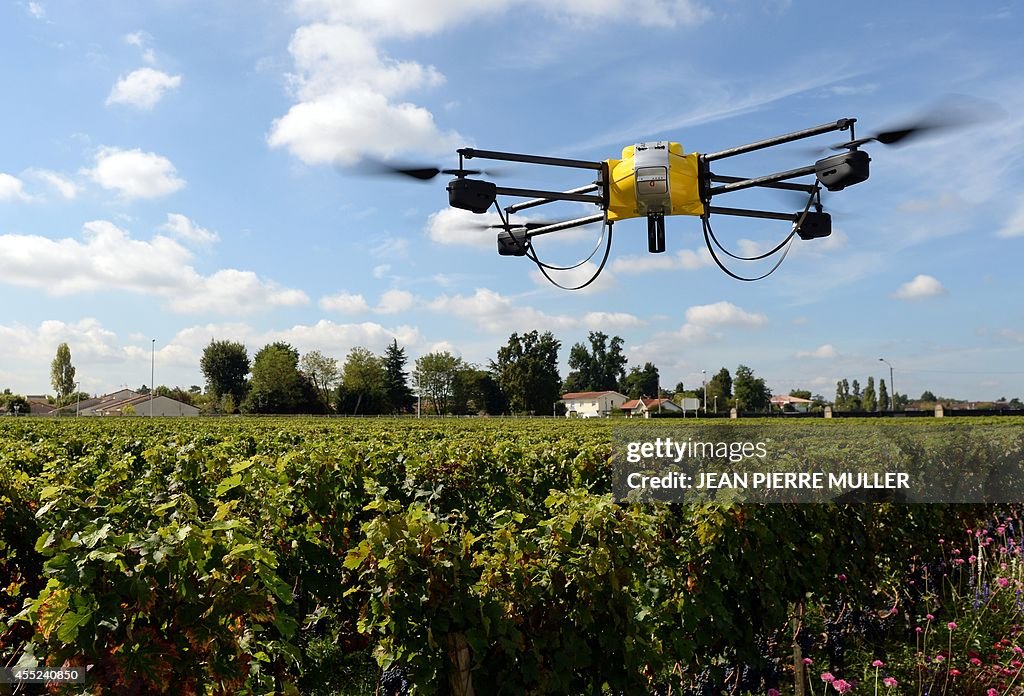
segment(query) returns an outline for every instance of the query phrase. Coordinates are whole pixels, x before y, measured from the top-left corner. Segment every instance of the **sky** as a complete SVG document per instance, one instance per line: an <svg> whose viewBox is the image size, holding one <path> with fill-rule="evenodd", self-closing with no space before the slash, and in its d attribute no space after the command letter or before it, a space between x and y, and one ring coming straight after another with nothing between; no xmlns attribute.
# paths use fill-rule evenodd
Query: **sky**
<svg viewBox="0 0 1024 696"><path fill-rule="evenodd" d="M972 400L1024 397L1024 61L1020 61L1021 5L1015 2L822 3L779 0L563 0L384 0L200 1L2 0L0 21L0 387L28 394L50 393L49 366L59 343L68 342L83 391L97 393L147 384L203 385L198 358L211 339L242 341L252 353L277 339L342 360L357 345L380 353L395 337L411 359L442 349L485 367L513 332L550 331L560 340L563 377L570 347L596 330L623 337L631 366L655 362L666 386L695 387L722 367L750 366L778 394L800 387L832 398L837 379L888 378L892 364L896 390L916 398L923 391ZM776 273L754 284L732 280L710 261L697 217L668 217L666 254L649 255L643 219L616 223L609 263L594 285L576 293L551 287L528 259L497 256L494 231L474 228L475 216L448 208L444 175L426 183L375 175L377 160L454 168L459 146L605 161L637 141L671 140L690 152L711 152L847 117L857 118L858 136L969 111L970 127L941 129L901 147L870 145L871 179L823 198L834 219L831 238L797 241ZM716 174L755 176L810 164L847 135L834 133L715 164ZM788 222L712 217L722 244L739 254L770 248L789 233ZM565 190L592 182L587 171L498 164L501 185ZM602 232L597 225L538 239L537 252L548 263L567 266L587 256ZM715 204L792 211L802 204L772 191L719 196ZM562 203L530 211L534 218L560 219L599 212L592 204ZM576 284L596 270L591 262L555 279ZM759 275L771 265L732 263L740 274Z"/></svg>

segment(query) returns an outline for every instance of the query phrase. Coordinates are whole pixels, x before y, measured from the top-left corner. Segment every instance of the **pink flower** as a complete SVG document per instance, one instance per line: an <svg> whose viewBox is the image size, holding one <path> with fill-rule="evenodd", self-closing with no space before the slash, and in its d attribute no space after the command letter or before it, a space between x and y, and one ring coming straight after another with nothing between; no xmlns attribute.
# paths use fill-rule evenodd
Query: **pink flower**
<svg viewBox="0 0 1024 696"><path fill-rule="evenodd" d="M871 663L873 667L878 668L884 666L884 662L880 660L876 659Z"/></svg>
<svg viewBox="0 0 1024 696"><path fill-rule="evenodd" d="M946 658L942 655L940 654L935 656L935 658L934 658L936 662L943 662Z"/></svg>
<svg viewBox="0 0 1024 696"><path fill-rule="evenodd" d="M847 576L845 574L841 573L837 575L837 579L842 582L844 582L847 580Z"/></svg>
<svg viewBox="0 0 1024 696"><path fill-rule="evenodd" d="M957 624L954 622L950 622L947 624L947 628L952 631L953 630L957 628Z"/></svg>
<svg viewBox="0 0 1024 696"><path fill-rule="evenodd" d="M813 660L809 657L805 657L804 659L803 657L803 664L806 665L811 665L813 664Z"/></svg>
<svg viewBox="0 0 1024 696"><path fill-rule="evenodd" d="M767 692L767 696L781 696L781 694L777 689L773 688L769 688Z"/></svg>
<svg viewBox="0 0 1024 696"><path fill-rule="evenodd" d="M921 634L923 631L922 627L919 626L915 628L915 630L917 634Z"/></svg>
<svg viewBox="0 0 1024 696"><path fill-rule="evenodd" d="M822 681L831 683L835 681L835 677L829 672L823 672L820 676Z"/></svg>
<svg viewBox="0 0 1024 696"><path fill-rule="evenodd" d="M933 615L929 613L929 614L926 615L926 619L927 621L931 621L934 620L934 615Z"/></svg>
<svg viewBox="0 0 1024 696"><path fill-rule="evenodd" d="M974 564L977 559L978 558L974 555L971 555L968 559L968 561L972 564Z"/></svg>
<svg viewBox="0 0 1024 696"><path fill-rule="evenodd" d="M1000 696L998 691L994 688L989 688L986 693L986 696Z"/></svg>
<svg viewBox="0 0 1024 696"><path fill-rule="evenodd" d="M838 679L831 683L836 690L839 694L844 694L852 690L854 685L842 679Z"/></svg>
<svg viewBox="0 0 1024 696"><path fill-rule="evenodd" d="M893 677L885 677L883 680L883 684L887 687L893 687L897 686L897 680Z"/></svg>
<svg viewBox="0 0 1024 696"><path fill-rule="evenodd" d="M954 676L959 676L961 673L958 669L954 668L949 671L950 675L956 677Z"/></svg>
<svg viewBox="0 0 1024 696"><path fill-rule="evenodd" d="M998 577L995 581L1001 588L1006 588L1009 584L1009 579L1002 577Z"/></svg>
<svg viewBox="0 0 1024 696"><path fill-rule="evenodd" d="M974 666L979 666L983 663L982 662L979 658L975 657L970 659L970 663Z"/></svg>

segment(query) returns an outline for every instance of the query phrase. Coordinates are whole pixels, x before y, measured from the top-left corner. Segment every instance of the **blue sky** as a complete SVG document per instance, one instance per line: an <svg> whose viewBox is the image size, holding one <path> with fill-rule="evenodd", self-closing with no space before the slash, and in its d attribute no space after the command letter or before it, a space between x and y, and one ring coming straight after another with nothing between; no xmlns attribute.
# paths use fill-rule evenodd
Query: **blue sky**
<svg viewBox="0 0 1024 696"><path fill-rule="evenodd" d="M49 391L49 363L60 341L68 341L83 389L95 393L149 382L151 339L156 339L157 383L200 385L199 355L211 338L244 340L251 353L274 339L343 359L354 345L380 351L395 336L412 357L443 348L484 366L513 331L552 330L568 349L594 329L624 337L631 363L656 362L665 384L699 385L702 373L747 363L778 393L801 387L832 397L837 379L889 378L879 355L894 364L896 389L916 397L924 390L971 399L1024 396L1024 198L1024 72L1020 63L1020 3L837 3L670 0L476 0L305 0L262 2L7 0L0 6L0 139L0 386L34 394ZM697 218L669 218L666 255L647 255L643 220L618 223L609 267L593 287L574 294L548 286L526 259L498 257L492 234L471 229L447 205L443 176L428 184L356 174L364 157L453 166L460 146L603 160L642 140L679 140L686 151L708 152L846 117L857 117L859 135L892 127L927 112L965 104L986 117L977 125L897 148L871 147L871 180L825 198L834 215L832 238L801 242L773 276L756 284L735 282L709 263ZM846 136L834 134L721 163L718 173L749 176L810 164L813 152ZM785 223L716 218L718 237L738 251L766 248L789 232ZM538 241L542 259L570 263L587 254L600 230L589 228ZM589 183L577 173L511 165L503 185L568 188ZM793 201L751 192L715 202L791 209ZM561 204L543 212L554 217L588 212L584 204Z"/></svg>

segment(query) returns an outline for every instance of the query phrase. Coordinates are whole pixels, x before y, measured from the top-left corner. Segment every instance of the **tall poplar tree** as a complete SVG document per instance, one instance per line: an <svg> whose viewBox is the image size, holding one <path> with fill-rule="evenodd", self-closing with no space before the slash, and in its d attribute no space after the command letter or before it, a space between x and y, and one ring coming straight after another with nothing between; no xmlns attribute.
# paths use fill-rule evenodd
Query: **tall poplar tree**
<svg viewBox="0 0 1024 696"><path fill-rule="evenodd" d="M56 397L59 404L64 404L66 399L75 392L75 378L76 370L71 361L71 351L66 341L58 346L55 357L51 364L51 383L56 393Z"/></svg>

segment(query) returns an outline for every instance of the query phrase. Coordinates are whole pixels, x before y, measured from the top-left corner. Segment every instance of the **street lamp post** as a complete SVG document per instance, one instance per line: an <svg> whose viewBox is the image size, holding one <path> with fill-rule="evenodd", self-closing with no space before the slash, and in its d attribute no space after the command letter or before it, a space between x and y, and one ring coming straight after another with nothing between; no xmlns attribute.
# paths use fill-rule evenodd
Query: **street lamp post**
<svg viewBox="0 0 1024 696"><path fill-rule="evenodd" d="M893 369L892 365L885 359L880 357L879 360L889 366L890 372L890 382L889 386L891 391L891 396L890 398L892 407L891 411L895 412L895 399L897 393L894 386Z"/></svg>
<svg viewBox="0 0 1024 696"><path fill-rule="evenodd" d="M717 415L717 402L718 394L714 395L714 409Z"/></svg>
<svg viewBox="0 0 1024 696"><path fill-rule="evenodd" d="M80 416L80 382L75 382L76 392L76 417Z"/></svg>
<svg viewBox="0 0 1024 696"><path fill-rule="evenodd" d="M703 409L706 416L707 413L707 391L706 374L706 370L702 370L702 382L704 394L704 398Z"/></svg>
<svg viewBox="0 0 1024 696"><path fill-rule="evenodd" d="M153 418L153 408L155 388L155 339L152 339L151 360L151 371L150 394L150 417Z"/></svg>

